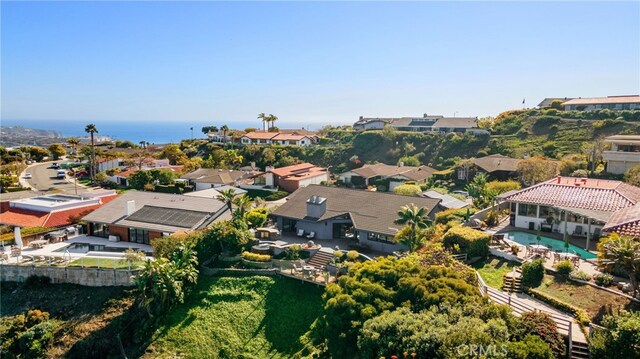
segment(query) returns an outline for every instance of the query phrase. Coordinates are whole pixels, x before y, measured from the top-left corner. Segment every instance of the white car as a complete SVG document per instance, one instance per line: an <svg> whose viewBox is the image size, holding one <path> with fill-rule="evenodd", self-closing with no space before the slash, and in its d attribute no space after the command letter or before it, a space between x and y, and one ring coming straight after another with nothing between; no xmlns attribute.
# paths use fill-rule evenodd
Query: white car
<svg viewBox="0 0 640 359"><path fill-rule="evenodd" d="M25 173L23 177L23 178L28 179L32 179L32 174L30 173Z"/></svg>

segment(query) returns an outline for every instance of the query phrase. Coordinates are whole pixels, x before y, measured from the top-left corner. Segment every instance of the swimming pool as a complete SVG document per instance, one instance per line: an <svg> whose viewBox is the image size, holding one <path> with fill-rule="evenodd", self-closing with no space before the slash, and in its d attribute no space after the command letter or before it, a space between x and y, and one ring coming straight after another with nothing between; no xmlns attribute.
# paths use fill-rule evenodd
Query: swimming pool
<svg viewBox="0 0 640 359"><path fill-rule="evenodd" d="M517 231L511 231L502 234L506 234L508 239L517 243L524 245L529 245L532 243L537 244L536 234ZM540 244L549 247L554 251L558 250L565 251L565 246L564 241L547 237L541 235ZM571 244L569 246L569 252L578 254L583 259L594 259L597 257L595 254Z"/></svg>
<svg viewBox="0 0 640 359"><path fill-rule="evenodd" d="M110 247L105 245L84 243L73 243L69 245L53 251L56 252L63 252L68 251L71 253L88 253L89 251L102 252L112 252L121 253L125 252L129 248L123 247ZM152 255L150 252L146 252L147 255Z"/></svg>

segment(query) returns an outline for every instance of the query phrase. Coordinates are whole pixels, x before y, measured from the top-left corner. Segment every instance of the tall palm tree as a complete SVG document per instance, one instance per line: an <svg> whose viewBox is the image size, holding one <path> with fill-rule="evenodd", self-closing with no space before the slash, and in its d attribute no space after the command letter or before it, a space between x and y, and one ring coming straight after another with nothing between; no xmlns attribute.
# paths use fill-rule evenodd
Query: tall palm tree
<svg viewBox="0 0 640 359"><path fill-rule="evenodd" d="M91 138L91 147L92 151L90 169L90 173L92 182L95 178L96 167L95 148L94 134L99 132L94 124L88 124L85 128L85 132L89 133Z"/></svg>
<svg viewBox="0 0 640 359"><path fill-rule="evenodd" d="M272 114L269 114L268 117L268 122L272 123L271 124L269 127L269 129L274 127L274 122L278 120L278 117Z"/></svg>
<svg viewBox="0 0 640 359"><path fill-rule="evenodd" d="M634 295L639 291L638 285L637 276L640 271L640 238L634 238L627 236L610 235L607 239L601 240L599 258L599 264L607 266L619 266L626 271L629 276Z"/></svg>
<svg viewBox="0 0 640 359"><path fill-rule="evenodd" d="M77 148L80 143L80 140L74 137L71 137L67 139L66 142L73 150L74 155L77 154Z"/></svg>
<svg viewBox="0 0 640 359"><path fill-rule="evenodd" d="M252 205L252 201L250 197L246 195L240 195L242 196L238 196L233 199L233 204L236 206L237 210L237 217L239 218L243 218L245 213L250 209Z"/></svg>
<svg viewBox="0 0 640 359"><path fill-rule="evenodd" d="M232 211L232 206L235 196L236 198L236 193L234 189L224 189L226 190L221 190L220 189L219 194L216 198L218 200L224 203L228 208L231 213Z"/></svg>
<svg viewBox="0 0 640 359"><path fill-rule="evenodd" d="M427 229L431 223L431 221L427 216L426 210L424 207L420 208L412 204L404 206L397 212L398 218L394 223L406 226L409 230L408 237L405 243L410 247L410 251L415 251L421 242L420 239L422 237L419 230Z"/></svg>
<svg viewBox="0 0 640 359"><path fill-rule="evenodd" d="M227 133L229 130L229 128L226 124L222 126L221 129L223 132L223 141L226 145L227 137Z"/></svg>
<svg viewBox="0 0 640 359"><path fill-rule="evenodd" d="M266 125L269 120L267 119L269 118L265 113L262 113L258 114L257 118L262 121L263 125L263 130L266 131Z"/></svg>

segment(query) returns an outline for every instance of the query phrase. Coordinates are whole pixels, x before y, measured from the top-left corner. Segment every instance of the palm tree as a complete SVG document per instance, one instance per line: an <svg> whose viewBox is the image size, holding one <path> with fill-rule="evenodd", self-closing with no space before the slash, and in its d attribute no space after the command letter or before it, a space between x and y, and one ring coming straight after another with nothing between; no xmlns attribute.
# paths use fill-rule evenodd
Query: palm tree
<svg viewBox="0 0 640 359"><path fill-rule="evenodd" d="M226 190L221 190L220 189L219 194L216 198L217 199L225 204L228 208L231 213L232 211L232 205L233 201L236 196L235 190L233 189L224 189Z"/></svg>
<svg viewBox="0 0 640 359"><path fill-rule="evenodd" d="M223 142L226 143L227 139L227 133L229 130L229 128L226 124L222 126L221 129L223 132Z"/></svg>
<svg viewBox="0 0 640 359"><path fill-rule="evenodd" d="M618 266L625 270L630 279L630 283L632 287L634 296L639 292L637 276L640 271L640 238L634 238L627 236L619 236L614 234L602 240L599 246L599 264L606 266Z"/></svg>
<svg viewBox="0 0 640 359"><path fill-rule="evenodd" d="M146 143L145 141L141 141L139 142L140 148L145 148L145 143Z"/></svg>
<svg viewBox="0 0 640 359"><path fill-rule="evenodd" d="M269 114L268 117L268 122L272 123L271 124L269 127L269 129L273 128L274 126L275 121L279 120L278 119L278 117L272 114Z"/></svg>
<svg viewBox="0 0 640 359"><path fill-rule="evenodd" d="M73 150L74 155L77 154L77 147L80 143L80 140L76 138L72 137L71 137L66 140L67 143Z"/></svg>
<svg viewBox="0 0 640 359"><path fill-rule="evenodd" d="M258 114L257 118L262 121L263 125L263 130L266 131L266 124L269 120L269 118L265 113L261 113L259 114Z"/></svg>
<svg viewBox="0 0 640 359"><path fill-rule="evenodd" d="M94 134L99 132L94 124L88 124L85 128L85 132L89 133L91 138L91 147L92 151L90 169L90 175L92 182L95 178L96 166L95 149Z"/></svg>
<svg viewBox="0 0 640 359"><path fill-rule="evenodd" d="M399 218L393 222L405 226L409 229L408 238L406 238L406 243L409 247L410 251L415 251L421 242L421 235L418 231L426 229L431 225L431 221L427 216L426 210L424 207L420 208L411 203L410 205L404 206L397 212Z"/></svg>
<svg viewBox="0 0 640 359"><path fill-rule="evenodd" d="M251 198L250 197L246 195L241 195L243 196L238 196L233 199L233 204L236 206L237 210L236 218L244 218L245 213L251 208L252 204Z"/></svg>

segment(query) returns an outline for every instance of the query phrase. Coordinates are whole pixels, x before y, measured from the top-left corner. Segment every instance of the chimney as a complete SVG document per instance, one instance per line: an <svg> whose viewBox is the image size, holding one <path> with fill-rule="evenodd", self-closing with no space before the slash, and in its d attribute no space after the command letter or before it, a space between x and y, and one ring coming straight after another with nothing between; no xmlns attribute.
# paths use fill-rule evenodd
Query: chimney
<svg viewBox="0 0 640 359"><path fill-rule="evenodd" d="M266 166L265 168L265 172L269 172L274 170L275 168L272 166Z"/></svg>
<svg viewBox="0 0 640 359"><path fill-rule="evenodd" d="M307 217L318 218L325 214L326 210L326 205L327 199L325 198L313 195L307 200Z"/></svg>
<svg viewBox="0 0 640 359"><path fill-rule="evenodd" d="M135 200L131 200L129 201L127 201L125 209L125 216L129 216L133 214L136 210Z"/></svg>
<svg viewBox="0 0 640 359"><path fill-rule="evenodd" d="M557 176L557 184L560 184L561 183L561 179L562 177L561 176Z"/></svg>
<svg viewBox="0 0 640 359"><path fill-rule="evenodd" d="M404 166L404 162L403 161L399 161L401 162L398 162L398 167L403 167Z"/></svg>

